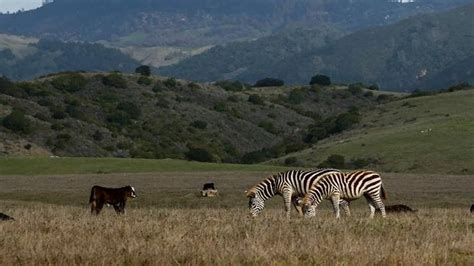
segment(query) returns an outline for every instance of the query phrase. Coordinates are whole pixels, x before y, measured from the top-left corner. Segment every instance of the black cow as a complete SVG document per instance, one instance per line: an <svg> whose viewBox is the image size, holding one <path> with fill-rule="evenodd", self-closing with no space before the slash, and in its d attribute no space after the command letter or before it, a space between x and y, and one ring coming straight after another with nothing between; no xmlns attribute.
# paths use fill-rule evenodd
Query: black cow
<svg viewBox="0 0 474 266"><path fill-rule="evenodd" d="M201 190L208 190L210 189L215 190L215 188L214 183L206 183L203 185L203 189Z"/></svg>
<svg viewBox="0 0 474 266"><path fill-rule="evenodd" d="M470 212L473 213L474 213L474 204L473 204L470 209Z"/></svg>
<svg viewBox="0 0 474 266"><path fill-rule="evenodd" d="M14 218L2 213L0 213L0 221L14 220Z"/></svg>
<svg viewBox="0 0 474 266"><path fill-rule="evenodd" d="M102 209L105 204L112 205L117 214L124 214L126 210L124 210L126 202L128 198L134 198L137 196L135 190L132 186L127 186L119 188L109 188L98 186L93 186L91 190L90 201L89 201L91 208L91 213L98 215Z"/></svg>

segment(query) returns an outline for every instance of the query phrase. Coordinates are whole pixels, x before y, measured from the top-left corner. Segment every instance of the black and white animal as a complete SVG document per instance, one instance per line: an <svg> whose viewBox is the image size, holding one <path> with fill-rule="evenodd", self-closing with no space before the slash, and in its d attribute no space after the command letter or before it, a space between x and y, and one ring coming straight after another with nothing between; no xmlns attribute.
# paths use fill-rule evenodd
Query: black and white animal
<svg viewBox="0 0 474 266"><path fill-rule="evenodd" d="M283 197L284 204L287 217L290 217L290 211L292 202L298 212L302 214L301 206L298 201L298 197L303 197L309 190L313 184L318 182L323 177L329 174L342 173L336 169L317 169L315 170L291 170L279 173L265 179L248 190L245 193L249 200L249 205L250 215L254 217L260 214L264 207L265 201L276 195L279 195ZM340 203L343 207L347 215L351 215L347 201L342 200Z"/></svg>
<svg viewBox="0 0 474 266"><path fill-rule="evenodd" d="M126 202L128 198L135 198L137 195L133 186L127 186L119 188L109 188L98 186L93 186L91 190L90 199L91 213L98 215L102 209L105 204L112 205L117 214L125 214L125 208Z"/></svg>
<svg viewBox="0 0 474 266"><path fill-rule="evenodd" d="M206 183L203 185L203 189L201 190L208 190L210 189L215 190L215 186L214 183Z"/></svg>
<svg viewBox="0 0 474 266"><path fill-rule="evenodd" d="M14 218L3 213L0 213L0 221L14 220Z"/></svg>
<svg viewBox="0 0 474 266"><path fill-rule="evenodd" d="M382 185L382 181L380 175L373 171L356 171L348 173L336 172L325 175L310 188L303 200L302 205L303 212L305 217L310 217L315 216L316 208L322 201L324 199L331 199L336 218L340 217L339 203L341 199L348 201L354 200L364 196L366 199L370 208L370 217L373 218L376 209L380 209L382 217L386 217L385 207L382 200L386 198L385 192Z"/></svg>

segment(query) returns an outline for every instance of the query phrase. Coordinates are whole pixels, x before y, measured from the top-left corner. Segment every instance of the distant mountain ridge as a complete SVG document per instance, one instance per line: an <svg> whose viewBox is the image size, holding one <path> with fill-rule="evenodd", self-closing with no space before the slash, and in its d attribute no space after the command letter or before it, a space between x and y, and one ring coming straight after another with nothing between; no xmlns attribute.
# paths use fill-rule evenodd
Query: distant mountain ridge
<svg viewBox="0 0 474 266"><path fill-rule="evenodd" d="M175 47L199 47L229 42L235 40L250 39L264 36L290 26L310 27L322 22L333 24L345 30L351 31L369 26L388 24L415 14L438 11L457 6L470 0L426 0L408 4L395 3L390 1L370 0L240 0L209 0L205 1L183 0L57 0L36 10L7 15L0 15L0 32L11 34L31 36L42 38L56 38L67 41L96 41L103 40L120 45L170 46Z"/></svg>
<svg viewBox="0 0 474 266"><path fill-rule="evenodd" d="M468 71L464 74L451 74L443 77L442 73L450 68L456 70L458 62L465 66L473 67L472 58L474 54L474 21L471 16L474 12L474 4L466 6L442 13L415 16L392 25L378 27L362 30L333 41L322 47L314 46L302 51L287 54L285 58L262 67L254 62L266 62L267 56L260 50L252 50L254 43L213 48L199 55L192 57L172 66L161 68L161 73L198 81L208 81L231 78L249 82L268 76L280 78L290 83L307 84L312 76L318 73L328 74L335 82L348 83L355 82L374 83L386 89L403 91L424 88L439 88L439 82L446 86L472 79L472 71ZM260 46L270 51L274 48L271 39L262 39ZM234 56L243 53L251 61L243 61ZM284 45L276 42L276 47ZM215 67L223 65L227 67Z"/></svg>

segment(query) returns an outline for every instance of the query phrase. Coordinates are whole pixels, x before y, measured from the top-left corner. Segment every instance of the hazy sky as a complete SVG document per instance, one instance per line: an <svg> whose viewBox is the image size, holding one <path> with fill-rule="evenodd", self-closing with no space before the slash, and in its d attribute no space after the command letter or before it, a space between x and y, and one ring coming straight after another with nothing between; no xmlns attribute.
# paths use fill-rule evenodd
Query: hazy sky
<svg viewBox="0 0 474 266"><path fill-rule="evenodd" d="M23 8L26 10L33 9L38 7L41 6L42 0L0 0L0 12L5 13L8 11L11 12L15 12Z"/></svg>

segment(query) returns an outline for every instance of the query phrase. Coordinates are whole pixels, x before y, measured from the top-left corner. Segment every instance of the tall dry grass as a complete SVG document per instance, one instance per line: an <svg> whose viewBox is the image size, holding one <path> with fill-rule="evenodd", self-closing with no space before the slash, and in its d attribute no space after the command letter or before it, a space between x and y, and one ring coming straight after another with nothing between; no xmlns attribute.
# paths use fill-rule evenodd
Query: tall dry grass
<svg viewBox="0 0 474 266"><path fill-rule="evenodd" d="M272 264L334 264L338 265L385 264L414 265L445 264L474 265L474 218L464 209L431 209L421 210L418 215L392 215L385 219L367 219L367 209L355 208L353 217L337 221L329 210L321 210L317 218L308 220L296 216L289 220L283 218L281 210L269 209L260 217L253 219L247 218L247 211L242 208L218 209L163 209L149 208L129 209L125 216L119 217L108 209L99 217L91 217L84 208L31 203L8 202L7 211L15 217L17 221L0 223L0 265L47 264L63 265L80 264L102 265L119 264L169 265L176 264Z"/></svg>

